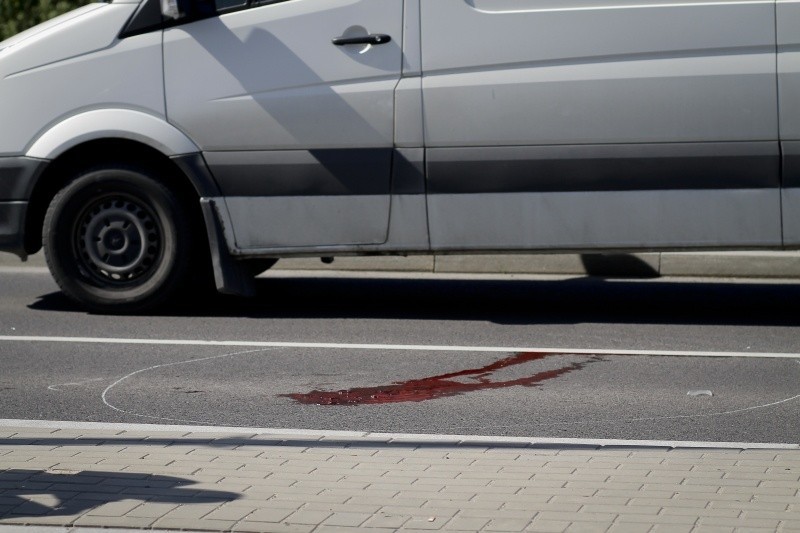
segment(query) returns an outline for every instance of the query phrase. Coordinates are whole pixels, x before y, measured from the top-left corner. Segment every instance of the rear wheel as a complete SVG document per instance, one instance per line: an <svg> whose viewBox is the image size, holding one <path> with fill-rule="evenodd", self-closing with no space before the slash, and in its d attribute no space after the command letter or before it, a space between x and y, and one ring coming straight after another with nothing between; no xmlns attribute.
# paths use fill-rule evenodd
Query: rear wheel
<svg viewBox="0 0 800 533"><path fill-rule="evenodd" d="M174 193L156 180L147 171L117 167L93 169L81 174L55 196L48 209L44 223L43 244L48 265L56 281L66 295L93 311L126 313L144 310L163 303L176 293L189 268L188 259L192 250L192 238L185 210Z"/></svg>

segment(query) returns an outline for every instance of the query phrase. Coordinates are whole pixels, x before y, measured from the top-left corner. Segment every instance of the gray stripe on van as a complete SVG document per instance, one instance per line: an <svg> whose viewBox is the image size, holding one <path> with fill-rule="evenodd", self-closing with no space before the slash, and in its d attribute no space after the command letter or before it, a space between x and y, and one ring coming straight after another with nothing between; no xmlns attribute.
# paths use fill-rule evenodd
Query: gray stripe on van
<svg viewBox="0 0 800 533"><path fill-rule="evenodd" d="M777 142L738 142L734 143L688 143L627 145L580 145L558 146L434 148L427 150L428 190L432 194L611 191L776 188L780 186L779 149Z"/></svg>
<svg viewBox="0 0 800 533"><path fill-rule="evenodd" d="M204 154L210 170L217 181L223 196L250 197L295 196L343 196L386 195L390 194L390 174L393 152L391 148L370 149L279 150L275 151L208 152Z"/></svg>

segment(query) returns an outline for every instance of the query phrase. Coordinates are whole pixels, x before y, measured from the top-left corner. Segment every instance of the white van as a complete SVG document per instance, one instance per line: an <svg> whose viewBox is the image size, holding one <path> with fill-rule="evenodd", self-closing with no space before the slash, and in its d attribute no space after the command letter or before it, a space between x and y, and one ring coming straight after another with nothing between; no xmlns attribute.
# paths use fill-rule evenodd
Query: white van
<svg viewBox="0 0 800 533"><path fill-rule="evenodd" d="M215 0L114 0L85 7L0 43L0 249L25 256L44 246L51 271L65 293L92 310L126 312L160 304L185 282L189 270L212 264L219 291L246 294L253 273L280 257L448 252L762 248L797 248L800 237L800 2L777 0Z"/></svg>

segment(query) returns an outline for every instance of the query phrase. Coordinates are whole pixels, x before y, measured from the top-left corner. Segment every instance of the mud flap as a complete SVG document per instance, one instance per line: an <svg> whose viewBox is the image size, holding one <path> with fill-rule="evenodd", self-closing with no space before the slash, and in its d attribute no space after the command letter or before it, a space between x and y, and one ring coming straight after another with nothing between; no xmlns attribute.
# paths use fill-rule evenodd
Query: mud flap
<svg viewBox="0 0 800 533"><path fill-rule="evenodd" d="M201 205L208 237L216 288L220 293L224 294L251 297L255 295L255 290L252 276L248 274L240 263L233 260L226 246L221 220L217 212L217 208L213 199L201 198Z"/></svg>

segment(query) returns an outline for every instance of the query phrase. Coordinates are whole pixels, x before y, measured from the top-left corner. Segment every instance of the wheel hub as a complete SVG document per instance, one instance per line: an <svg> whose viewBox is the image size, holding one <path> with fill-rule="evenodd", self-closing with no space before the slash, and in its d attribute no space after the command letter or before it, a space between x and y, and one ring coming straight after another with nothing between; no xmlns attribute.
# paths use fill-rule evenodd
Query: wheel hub
<svg viewBox="0 0 800 533"><path fill-rule="evenodd" d="M152 212L137 199L126 197L115 197L98 202L89 207L79 219L77 241L77 246L84 263L93 275L100 277L107 281L125 282L138 278L149 273L158 258L162 239L160 229Z"/></svg>

